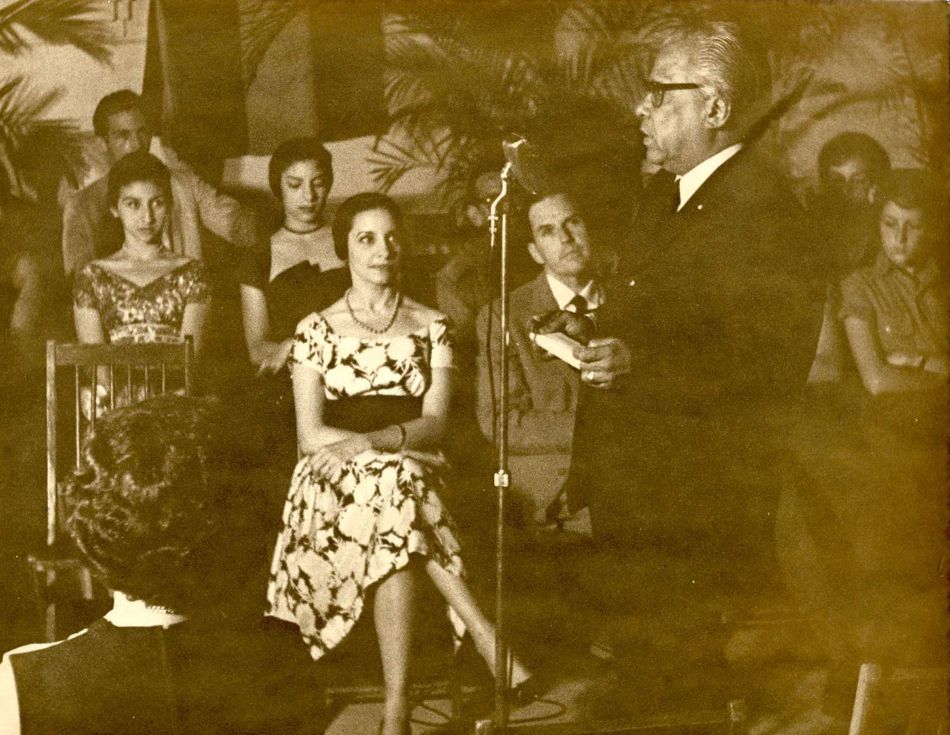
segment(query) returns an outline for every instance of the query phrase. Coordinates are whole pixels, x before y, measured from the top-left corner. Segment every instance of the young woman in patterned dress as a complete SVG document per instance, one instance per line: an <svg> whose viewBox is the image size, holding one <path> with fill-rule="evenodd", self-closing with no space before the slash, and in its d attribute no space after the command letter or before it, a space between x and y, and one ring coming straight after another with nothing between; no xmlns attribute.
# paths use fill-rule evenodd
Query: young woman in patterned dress
<svg viewBox="0 0 950 735"><path fill-rule="evenodd" d="M124 237L122 247L113 254L91 262L77 275L74 290L74 316L77 338L84 343L180 342L186 335L194 338L196 350L200 348L209 298L203 265L198 261L163 249L162 234L173 205L169 172L158 159L143 150L126 156L115 164L109 174L108 190L111 212L121 225Z"/></svg>
<svg viewBox="0 0 950 735"><path fill-rule="evenodd" d="M193 338L196 353L200 352L210 296L203 265L195 259L173 253L163 248L163 232L173 204L169 171L158 159L143 150L122 157L109 171L108 194L111 212L123 229L123 244L115 253L89 263L77 274L74 285L73 306L76 335L79 342L120 344L181 342L187 335ZM109 380L105 371L101 369L95 391L95 409L97 414L103 413L107 404L125 405L145 396L144 385L138 386L130 397L131 387L121 381L114 385L115 394L109 399ZM88 416L93 409L93 398L89 389L83 388L83 411Z"/></svg>
<svg viewBox="0 0 950 735"><path fill-rule="evenodd" d="M297 624L315 660L342 641L362 612L366 593L373 587L373 611L382 660L386 695L381 733L408 733L409 709L407 694L414 579L413 567L422 568L447 601L457 631L467 628L484 659L493 665L495 630L477 605L467 585L453 525L437 494L443 486L443 460L438 447L445 433L454 372L449 324L443 315L404 296L399 289L399 266L404 247L403 219L397 204L381 194L363 193L344 201L333 224L334 245L340 258L347 261L353 285L335 304L302 320L298 327L291 355L299 447L303 457L295 469L274 556L268 592L268 614ZM511 678L516 687L528 679L528 671L515 659Z"/></svg>

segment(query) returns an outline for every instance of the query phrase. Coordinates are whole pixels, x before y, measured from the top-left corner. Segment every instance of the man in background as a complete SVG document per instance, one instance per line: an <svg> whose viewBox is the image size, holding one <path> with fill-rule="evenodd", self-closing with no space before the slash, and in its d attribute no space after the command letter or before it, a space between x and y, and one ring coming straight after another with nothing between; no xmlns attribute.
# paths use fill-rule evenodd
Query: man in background
<svg viewBox="0 0 950 735"><path fill-rule="evenodd" d="M169 223L163 236L165 247L173 252L200 259L204 256L202 226L233 245L250 246L255 242L256 230L253 216L235 200L205 181L189 166L166 147L162 155L171 172L173 201ZM107 201L108 174L77 191L65 203L62 241L63 261L66 277L70 280L88 261L113 253L121 245L121 232L116 229ZM93 116L93 127L96 134L103 142L111 165L127 154L151 147L153 132L142 98L130 90L120 90L104 97L98 104Z"/></svg>
<svg viewBox="0 0 950 735"><path fill-rule="evenodd" d="M821 241L826 249L826 259L831 268L821 332L809 379L810 384L833 383L839 381L850 362L848 347L837 314L841 302L839 283L851 272L873 259L877 244L877 220L881 187L890 170L890 161L887 153L877 141L862 132L844 132L825 142L818 156L819 188L809 204L810 212L821 231Z"/></svg>
<svg viewBox="0 0 950 735"><path fill-rule="evenodd" d="M595 273L595 259L588 226L569 193L558 191L533 197L527 212L532 238L526 247L533 260L543 269L540 275L511 292L509 319L509 416L495 416L499 400L501 367L500 356L502 334L498 304L482 308L477 323L479 345L477 413L480 427L487 440L493 440L498 422L507 420L512 488L518 520L530 524L544 524L548 507L556 507L568 474L579 383L578 370L534 345L530 337L531 318L536 314L562 309L578 314L588 314L600 307L604 296Z"/></svg>

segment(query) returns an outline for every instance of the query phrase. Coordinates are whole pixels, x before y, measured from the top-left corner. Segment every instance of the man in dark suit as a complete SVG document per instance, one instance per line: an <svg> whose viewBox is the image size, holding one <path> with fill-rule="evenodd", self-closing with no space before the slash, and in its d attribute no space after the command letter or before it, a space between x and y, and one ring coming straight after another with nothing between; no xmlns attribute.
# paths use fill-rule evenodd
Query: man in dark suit
<svg viewBox="0 0 950 735"><path fill-rule="evenodd" d="M543 269L533 280L513 290L510 297L509 350L509 393L508 430L512 487L518 520L534 524L544 523L546 510L557 499L568 474L579 383L579 371L535 346L530 339L530 321L535 314L562 309L583 315L600 307L603 293L595 276L595 256L587 223L569 193L557 192L536 195L527 210L532 239L528 246L530 256ZM482 308L476 323L479 343L477 412L480 429L489 441L494 437L496 408L499 398L501 333L498 302Z"/></svg>
<svg viewBox="0 0 950 735"><path fill-rule="evenodd" d="M726 591L741 582L761 580L762 561L768 559L777 493L792 471L782 443L783 422L790 418L789 398L805 382L820 324L822 295L811 245L796 200L780 178L753 155L743 138L766 85L733 23L694 18L665 24L638 111L648 162L661 168L647 187L620 270L622 279L607 291L606 305L592 321L560 313L538 328L542 331L564 331L586 343L574 353L581 361L582 387L574 439L572 487L580 488L589 504L595 537L606 548L634 561L640 553L664 555L664 577L688 590Z"/></svg>

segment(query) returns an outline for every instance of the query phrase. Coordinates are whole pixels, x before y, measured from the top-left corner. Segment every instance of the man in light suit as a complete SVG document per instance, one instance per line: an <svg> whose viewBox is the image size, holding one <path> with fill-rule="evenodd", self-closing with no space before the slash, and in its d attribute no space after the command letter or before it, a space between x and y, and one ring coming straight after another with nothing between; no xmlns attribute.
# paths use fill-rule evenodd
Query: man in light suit
<svg viewBox="0 0 950 735"><path fill-rule="evenodd" d="M792 396L805 384L821 321L822 289L816 251L796 200L781 178L754 155L745 136L753 124L755 107L768 90L764 75L735 23L694 16L673 19L662 27L643 98L637 107L648 161L662 169L651 181L632 227L620 270L622 277L610 289L595 322L559 312L537 327L541 331L563 331L588 344L575 352L582 364L571 486L581 488L590 507L595 539L627 561L658 553L664 555L664 579L688 596L698 591L725 592L746 585L759 587L770 570L772 523L781 486L794 476L785 433L794 416ZM628 599L634 603L645 596L627 575Z"/></svg>
<svg viewBox="0 0 950 735"><path fill-rule="evenodd" d="M176 253L202 260L202 226L232 244L242 246L254 245L256 230L253 216L234 199L222 193L199 176L192 168L165 149L162 155L171 172L173 205L164 237L165 247ZM88 261L110 254L121 246L121 230L115 230L108 203L108 178L107 174L74 193L65 203L62 242L64 268L67 278L72 278ZM123 156L141 149L148 150L152 140L152 131L140 96L128 90L120 90L103 97L92 116L95 134L103 140L111 165Z"/></svg>
<svg viewBox="0 0 950 735"><path fill-rule="evenodd" d="M542 267L542 272L532 280L516 289L510 294L509 391L510 400L508 417L512 487L517 514L522 522L541 523L545 521L545 511L558 496L566 479L569 466L579 379L576 369L546 353L531 342L529 331L532 317L539 313L561 309L587 315L602 304L602 292L595 276L595 260L587 224L568 193L558 192L536 196L527 211L532 237L528 249L532 259ZM495 411L500 394L500 329L498 304L494 302L490 319L488 305L480 311L477 323L479 349L477 411L480 429L490 441L496 425Z"/></svg>

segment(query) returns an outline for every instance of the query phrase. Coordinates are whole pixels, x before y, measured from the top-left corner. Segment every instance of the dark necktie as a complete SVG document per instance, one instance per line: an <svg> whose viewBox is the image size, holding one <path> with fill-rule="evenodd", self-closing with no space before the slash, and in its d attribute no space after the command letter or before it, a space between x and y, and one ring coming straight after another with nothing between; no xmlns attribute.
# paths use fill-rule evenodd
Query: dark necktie
<svg viewBox="0 0 950 735"><path fill-rule="evenodd" d="M675 175L662 169L654 177L650 184L653 189L658 202L658 210L665 215L671 215L678 210L680 202L680 192L679 181Z"/></svg>
<svg viewBox="0 0 950 735"><path fill-rule="evenodd" d="M573 312L580 316L586 315L590 310L587 299L580 294L576 294L568 303L568 307L573 307Z"/></svg>

